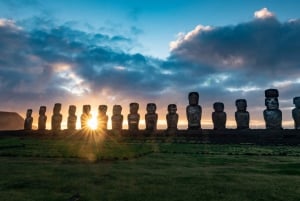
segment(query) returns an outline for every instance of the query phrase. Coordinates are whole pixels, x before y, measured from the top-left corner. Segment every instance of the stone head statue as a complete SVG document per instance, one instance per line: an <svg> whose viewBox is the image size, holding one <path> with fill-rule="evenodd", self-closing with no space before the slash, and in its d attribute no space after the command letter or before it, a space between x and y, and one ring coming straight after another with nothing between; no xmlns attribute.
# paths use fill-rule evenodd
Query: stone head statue
<svg viewBox="0 0 300 201"><path fill-rule="evenodd" d="M107 110L107 105L99 105L98 109L99 113L104 114L106 114Z"/></svg>
<svg viewBox="0 0 300 201"><path fill-rule="evenodd" d="M169 104L168 107L168 112L171 114L176 114L177 110L177 108L176 104Z"/></svg>
<svg viewBox="0 0 300 201"><path fill-rule="evenodd" d="M129 107L130 105L130 113L133 114L137 114L138 113L139 105L138 103L130 103Z"/></svg>
<svg viewBox="0 0 300 201"><path fill-rule="evenodd" d="M247 107L247 101L244 99L237 99L235 103L236 106L238 111L242 112L246 111Z"/></svg>
<svg viewBox="0 0 300 201"><path fill-rule="evenodd" d="M91 105L83 105L83 113L85 114L89 114L91 109Z"/></svg>
<svg viewBox="0 0 300 201"><path fill-rule="evenodd" d="M26 113L26 117L29 118L32 116L32 109L28 109Z"/></svg>
<svg viewBox="0 0 300 201"><path fill-rule="evenodd" d="M59 114L61 110L61 104L59 103L55 103L53 110L53 114Z"/></svg>
<svg viewBox="0 0 300 201"><path fill-rule="evenodd" d="M189 105L198 105L199 100L199 96L198 92L190 92L188 96L189 101Z"/></svg>
<svg viewBox="0 0 300 201"><path fill-rule="evenodd" d="M156 104L154 103L148 103L147 106L147 113L152 114L154 114L156 111Z"/></svg>
<svg viewBox="0 0 300 201"><path fill-rule="evenodd" d="M269 89L265 90L265 98L266 96L265 102L265 106L268 108L266 109L272 110L279 109L279 103L278 99L279 93L277 89Z"/></svg>
<svg viewBox="0 0 300 201"><path fill-rule="evenodd" d="M213 109L214 107L215 112L223 112L224 110L224 104L221 102L215 102L213 105Z"/></svg>
<svg viewBox="0 0 300 201"><path fill-rule="evenodd" d="M120 105L114 105L113 108L113 115L121 115L122 110L122 106Z"/></svg>
<svg viewBox="0 0 300 201"><path fill-rule="evenodd" d="M269 89L265 90L265 97L268 98L278 98L279 97L279 93L277 89Z"/></svg>
<svg viewBox="0 0 300 201"><path fill-rule="evenodd" d="M293 104L295 104L295 107L299 109L300 109L300 97L294 97L293 100Z"/></svg>
<svg viewBox="0 0 300 201"><path fill-rule="evenodd" d="M69 108L69 112L68 110L69 115L75 115L76 111L76 106L74 105L70 105Z"/></svg>
<svg viewBox="0 0 300 201"><path fill-rule="evenodd" d="M268 108L266 109L272 110L279 109L279 105L278 98L266 98L265 101L265 106Z"/></svg>
<svg viewBox="0 0 300 201"><path fill-rule="evenodd" d="M40 106L39 113L39 115L45 115L46 111L46 106Z"/></svg>

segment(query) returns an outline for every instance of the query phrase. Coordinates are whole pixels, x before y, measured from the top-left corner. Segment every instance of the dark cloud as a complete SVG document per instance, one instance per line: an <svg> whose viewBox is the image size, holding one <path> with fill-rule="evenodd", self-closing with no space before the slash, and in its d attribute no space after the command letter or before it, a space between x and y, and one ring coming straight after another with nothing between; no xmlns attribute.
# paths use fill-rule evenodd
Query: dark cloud
<svg viewBox="0 0 300 201"><path fill-rule="evenodd" d="M52 93L51 99L55 99L70 92L69 96L81 94L86 94L95 95L105 88L124 96L133 96L137 94L144 97L156 96L167 84L167 80L166 76L160 73L160 64L162 61L138 54L129 54L124 51L123 47L131 44L131 39L120 35L110 36L99 33L93 34L80 31L64 26L52 26L52 23L48 23L48 27L43 26L32 29L26 30L15 22L3 19L3 24L0 28L1 43L0 58L0 67L2 83L0 87L8 93L13 94L12 98L26 99L26 93L33 94L36 92L36 96L41 93L49 93L55 89L58 93ZM39 25L42 19L35 19L32 24Z"/></svg>
<svg viewBox="0 0 300 201"><path fill-rule="evenodd" d="M199 91L204 91L211 88L220 93L227 91L227 94L234 95L238 93L250 95L249 91L262 91L267 88L274 87L294 93L298 91L288 89L292 85L286 83L299 81L300 53L300 20L291 20L287 22L279 22L273 14L268 16L257 17L252 21L235 25L220 27L207 27L199 25L189 33L181 35L178 40L171 43L171 53L168 60L173 62L174 65L166 65L165 68L170 69L175 68L184 73L192 73L198 77ZM183 82L189 78L182 78ZM175 66L180 63L184 65ZM205 83L209 83L208 87Z"/></svg>
<svg viewBox="0 0 300 201"><path fill-rule="evenodd" d="M277 19L273 18L258 19L245 23L238 24L233 26L217 27L207 27L199 26L194 30L177 41L173 43L173 47L170 58L175 59L186 60L200 65L207 64L218 69L244 69L248 71L273 72L277 74L284 72L288 69L292 71L298 68L299 64L300 42L300 21L296 20L288 22L280 23Z"/></svg>

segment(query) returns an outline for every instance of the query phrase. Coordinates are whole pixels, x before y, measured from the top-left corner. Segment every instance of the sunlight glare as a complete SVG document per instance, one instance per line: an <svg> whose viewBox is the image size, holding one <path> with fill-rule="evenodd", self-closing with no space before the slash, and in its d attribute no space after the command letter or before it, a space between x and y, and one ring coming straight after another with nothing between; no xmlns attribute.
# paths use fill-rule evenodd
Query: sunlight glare
<svg viewBox="0 0 300 201"><path fill-rule="evenodd" d="M91 118L88 122L88 127L92 130L96 130L97 128L97 119L94 115L93 118Z"/></svg>

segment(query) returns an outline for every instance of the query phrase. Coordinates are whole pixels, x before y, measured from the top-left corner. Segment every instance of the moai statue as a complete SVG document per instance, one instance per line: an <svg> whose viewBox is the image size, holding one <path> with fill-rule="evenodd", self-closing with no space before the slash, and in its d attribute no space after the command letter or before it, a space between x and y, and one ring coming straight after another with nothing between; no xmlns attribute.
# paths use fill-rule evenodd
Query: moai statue
<svg viewBox="0 0 300 201"><path fill-rule="evenodd" d="M130 114L128 114L128 130L131 131L138 131L139 129L139 125L140 115L138 114L139 104L137 103L130 103Z"/></svg>
<svg viewBox="0 0 300 201"><path fill-rule="evenodd" d="M83 112L81 116L81 129L86 129L90 128L88 126L88 122L92 117L91 113L90 115L91 107L90 105L83 105Z"/></svg>
<svg viewBox="0 0 300 201"><path fill-rule="evenodd" d="M32 116L32 109L28 109L26 113L26 117L24 123L24 130L32 130L33 117Z"/></svg>
<svg viewBox="0 0 300 201"><path fill-rule="evenodd" d="M267 129L282 129L282 113L279 109L279 103L278 98L279 94L277 89L269 89L265 90L265 105L267 108L263 113L266 126Z"/></svg>
<svg viewBox="0 0 300 201"><path fill-rule="evenodd" d="M46 106L41 106L39 110L39 114L38 125L38 130L45 130L46 128L46 123L47 119L46 112Z"/></svg>
<svg viewBox="0 0 300 201"><path fill-rule="evenodd" d="M61 104L59 103L55 103L53 110L53 113L51 121L51 127L53 131L57 131L61 130L62 115L60 114L61 108Z"/></svg>
<svg viewBox="0 0 300 201"><path fill-rule="evenodd" d="M191 130L201 129L201 121L202 109L200 105L198 105L199 98L199 94L196 92L190 92L188 96L189 101L189 105L187 106L186 111L188 123L188 129Z"/></svg>
<svg viewBox="0 0 300 201"><path fill-rule="evenodd" d="M122 113L121 115L122 109L121 105L114 105L113 108L113 114L111 118L112 122L112 130L115 131L121 131L122 129L123 121L123 117Z"/></svg>
<svg viewBox="0 0 300 201"><path fill-rule="evenodd" d="M67 126L68 130L76 130L76 127L77 117L75 113L76 113L76 106L74 105L70 105L69 108L69 112L68 110L69 115L68 117Z"/></svg>
<svg viewBox="0 0 300 201"><path fill-rule="evenodd" d="M97 116L98 122L98 130L107 130L107 128L108 116L106 114L107 110L107 106L105 105L99 105L98 110L98 118Z"/></svg>
<svg viewBox="0 0 300 201"><path fill-rule="evenodd" d="M235 113L235 118L237 126L237 129L249 129L249 126L250 116L248 111L246 111L247 107L247 101L244 99L237 99L235 103L236 107L237 107L237 111Z"/></svg>
<svg viewBox="0 0 300 201"><path fill-rule="evenodd" d="M293 120L294 118L295 129L300 129L300 97L294 97L293 102L294 103L296 108L295 107L292 111Z"/></svg>
<svg viewBox="0 0 300 201"><path fill-rule="evenodd" d="M224 104L221 102L215 102L213 105L214 110L215 110L212 114L212 118L214 126L214 130L221 130L226 128L226 113L224 111Z"/></svg>
<svg viewBox="0 0 300 201"><path fill-rule="evenodd" d="M145 115L146 129L146 130L151 131L156 131L157 129L157 124L158 116L156 112L156 104L154 103L148 103L147 106L147 114Z"/></svg>
<svg viewBox="0 0 300 201"><path fill-rule="evenodd" d="M177 113L175 112L177 112L177 108L176 104L169 104L168 107L168 114L166 116L167 124L167 128L168 132L173 133L175 133L177 130L178 118L179 118Z"/></svg>

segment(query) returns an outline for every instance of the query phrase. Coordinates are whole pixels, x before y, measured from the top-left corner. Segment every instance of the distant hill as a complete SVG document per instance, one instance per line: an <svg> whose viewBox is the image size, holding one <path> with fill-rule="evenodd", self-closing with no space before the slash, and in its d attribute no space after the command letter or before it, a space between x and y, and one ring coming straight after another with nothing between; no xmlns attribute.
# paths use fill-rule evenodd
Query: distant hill
<svg viewBox="0 0 300 201"><path fill-rule="evenodd" d="M24 128L24 118L19 115L18 113L14 112L6 112L0 111L0 130L19 130Z"/></svg>

